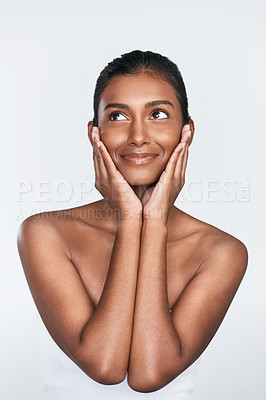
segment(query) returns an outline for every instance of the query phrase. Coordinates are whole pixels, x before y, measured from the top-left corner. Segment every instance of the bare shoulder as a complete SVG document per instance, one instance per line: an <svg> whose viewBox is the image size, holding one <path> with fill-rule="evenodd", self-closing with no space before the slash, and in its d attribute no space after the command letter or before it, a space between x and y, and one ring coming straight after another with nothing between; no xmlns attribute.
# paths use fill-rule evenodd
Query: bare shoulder
<svg viewBox="0 0 266 400"><path fill-rule="evenodd" d="M246 246L241 240L234 236L218 228L208 224L202 223L206 225L205 230L203 230L201 237L201 241L207 250L205 260L209 259L219 259L220 262L225 261L230 261L230 264L235 266L241 269L245 270L247 266L248 256L248 251Z"/></svg>
<svg viewBox="0 0 266 400"><path fill-rule="evenodd" d="M101 210L99 202L96 202L68 209L43 212L30 216L23 221L19 227L17 235L17 241L19 249L25 249L37 241L49 248L53 247L62 250L72 261L71 245L75 245L75 243L84 244L84 247L88 247L90 240L101 234L104 227Z"/></svg>
<svg viewBox="0 0 266 400"><path fill-rule="evenodd" d="M22 256L27 253L27 249L31 247L31 245L41 245L49 247L49 242L53 242L54 246L61 250L70 257L70 251L66 243L58 222L57 216L57 212L53 211L44 212L32 215L26 218L20 225L17 234L17 243L19 251Z"/></svg>
<svg viewBox="0 0 266 400"><path fill-rule="evenodd" d="M225 265L233 267L244 273L247 267L248 261L248 250L244 243L238 238L222 230L215 226L182 212L185 224L188 228L189 237L193 237L195 242L197 243L197 248L201 255L202 261L199 270L206 267L206 265L210 266Z"/></svg>
<svg viewBox="0 0 266 400"><path fill-rule="evenodd" d="M57 211L50 211L42 212L32 215L28 217L20 224L18 232L18 238L25 234L32 232L40 234L44 233L44 231L50 230L50 232L55 231L59 232L58 228L58 221L64 219L62 220L70 219L65 212L66 210L59 210Z"/></svg>
<svg viewBox="0 0 266 400"><path fill-rule="evenodd" d="M67 209L43 212L32 215L25 219L20 225L18 233L18 237L25 231L28 229L34 229L42 231L44 229L49 229L62 234L64 226L71 225L72 229L76 225L85 224L86 226L90 225L94 226L98 224L95 223L96 219L100 220L101 215L99 215L99 207L98 210L95 204L99 202L94 202L96 203L87 204L83 206L75 207Z"/></svg>

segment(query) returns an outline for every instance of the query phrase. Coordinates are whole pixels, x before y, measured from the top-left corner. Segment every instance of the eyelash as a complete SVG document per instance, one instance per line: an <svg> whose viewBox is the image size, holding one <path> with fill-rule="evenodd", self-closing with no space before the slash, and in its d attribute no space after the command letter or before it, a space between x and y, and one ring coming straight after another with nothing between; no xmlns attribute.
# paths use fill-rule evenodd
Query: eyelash
<svg viewBox="0 0 266 400"><path fill-rule="evenodd" d="M167 116L168 117L169 117L169 113L165 110L160 108L156 108L158 109L154 109L151 114L151 115L156 112L160 111L164 112ZM113 115L118 114L122 114L121 112L117 111L113 111L109 113L108 116L108 121ZM159 118L155 118L155 120L157 119ZM167 118L162 118L165 119Z"/></svg>

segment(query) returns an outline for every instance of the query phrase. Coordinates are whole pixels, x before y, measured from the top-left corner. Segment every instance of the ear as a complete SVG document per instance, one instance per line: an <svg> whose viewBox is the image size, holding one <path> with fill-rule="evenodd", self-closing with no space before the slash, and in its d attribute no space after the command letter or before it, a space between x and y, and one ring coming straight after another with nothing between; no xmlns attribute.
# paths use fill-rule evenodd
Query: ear
<svg viewBox="0 0 266 400"><path fill-rule="evenodd" d="M188 141L188 146L190 146L192 142L194 135L195 129L194 122L191 118L188 123L190 125L191 135Z"/></svg>
<svg viewBox="0 0 266 400"><path fill-rule="evenodd" d="M91 145L93 146L92 131L93 125L93 121L89 121L88 126L88 135Z"/></svg>

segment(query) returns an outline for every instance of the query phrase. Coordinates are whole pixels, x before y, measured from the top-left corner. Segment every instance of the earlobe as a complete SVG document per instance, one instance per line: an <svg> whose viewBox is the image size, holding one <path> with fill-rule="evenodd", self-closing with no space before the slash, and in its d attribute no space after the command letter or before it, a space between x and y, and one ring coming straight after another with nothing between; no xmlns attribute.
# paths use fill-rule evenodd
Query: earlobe
<svg viewBox="0 0 266 400"><path fill-rule="evenodd" d="M191 118L189 122L191 133L192 131L192 137L193 137L195 129L195 127L194 122Z"/></svg>
<svg viewBox="0 0 266 400"><path fill-rule="evenodd" d="M93 122L94 121L89 121L88 126L88 135L91 145L93 146L92 134Z"/></svg>
<svg viewBox="0 0 266 400"><path fill-rule="evenodd" d="M194 122L191 118L189 122L191 133L191 135L188 141L188 146L190 146L192 142L194 136L195 128Z"/></svg>

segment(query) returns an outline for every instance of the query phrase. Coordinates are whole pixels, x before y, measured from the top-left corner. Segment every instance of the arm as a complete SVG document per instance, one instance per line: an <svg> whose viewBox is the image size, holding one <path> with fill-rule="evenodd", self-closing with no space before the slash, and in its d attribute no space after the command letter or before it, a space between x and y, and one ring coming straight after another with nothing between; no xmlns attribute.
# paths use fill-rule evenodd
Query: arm
<svg viewBox="0 0 266 400"><path fill-rule="evenodd" d="M112 384L121 382L125 377L127 369L131 339L133 313L138 265L140 228L139 223L135 224L121 221L115 240L108 273L102 295L97 307L95 308L75 267L72 263L68 248L50 219L42 215L43 218L29 217L21 225L18 236L18 248L24 270L33 298L41 316L50 334L57 344L81 369L93 379L103 384Z"/></svg>
<svg viewBox="0 0 266 400"><path fill-rule="evenodd" d="M97 306L92 315L82 330L80 338L80 342L76 352L78 359L83 359L84 365L88 364L88 372L92 371L89 366L100 365L104 379L101 383L109 384L121 382L125 378L128 366L131 340L137 276L138 266L141 226L140 221L130 222L126 220L122 220L119 225L112 252L109 269L101 298Z"/></svg>
<svg viewBox="0 0 266 400"><path fill-rule="evenodd" d="M167 228L159 223L145 220L143 224L141 239L141 244L137 287L131 350L128 374L128 383L131 388L143 392L156 390L154 384L158 388L165 386L169 381L169 377L171 377L171 371L176 371L177 362L180 355L180 345L179 338L172 320L169 308L167 292L166 261Z"/></svg>
<svg viewBox="0 0 266 400"><path fill-rule="evenodd" d="M145 192L142 200L144 207L143 213L144 219L141 240L140 256L132 339L128 375L128 384L132 389L142 392L150 392L160 389L171 381L196 360L205 349L220 325L242 279L246 269L248 257L246 248L243 243L229 235L219 239L215 245L210 246L211 250L194 277L185 288L170 313L167 295L166 261L167 219L171 208L185 181L185 171L188 155L189 136L183 136L181 142L175 149L169 160L167 165L155 187ZM162 216L155 219L151 216ZM186 145L182 147L184 138Z"/></svg>
<svg viewBox="0 0 266 400"><path fill-rule="evenodd" d="M112 252L108 273L102 295L98 304L95 309L75 266L71 263L71 252L53 223L44 214L42 219L34 216L29 218L22 223L18 238L19 251L27 280L36 305L45 324L52 337L61 349L89 376L100 383L107 384L119 383L125 378L130 350L139 253L140 237L142 222L142 204L128 184L116 168L102 141L100 150L94 143L93 150L93 156L96 176L95 186L116 211L118 228Z"/></svg>
<svg viewBox="0 0 266 400"><path fill-rule="evenodd" d="M157 390L165 386L196 360L205 349L211 340L221 323L243 277L246 269L248 257L247 250L243 243L233 237L217 242L208 257L201 265L200 269L184 290L170 313L167 295L166 266L166 230L144 221L142 233L139 268L131 350L128 377L128 384L132 389L143 392L149 392Z"/></svg>

